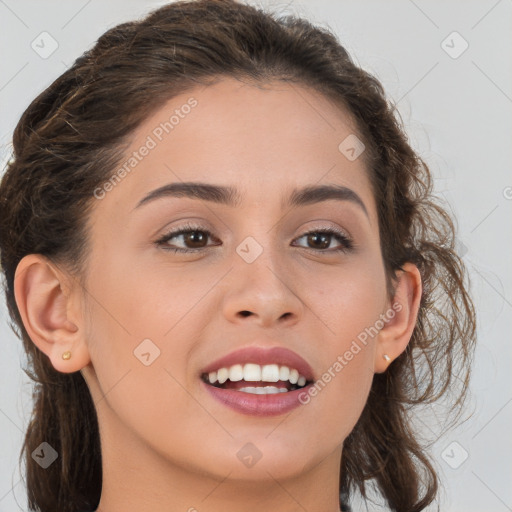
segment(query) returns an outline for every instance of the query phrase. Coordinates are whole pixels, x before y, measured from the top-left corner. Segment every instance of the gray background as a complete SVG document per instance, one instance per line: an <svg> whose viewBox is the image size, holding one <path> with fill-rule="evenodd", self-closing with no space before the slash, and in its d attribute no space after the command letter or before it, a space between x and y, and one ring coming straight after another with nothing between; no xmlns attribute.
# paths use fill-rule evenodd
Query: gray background
<svg viewBox="0 0 512 512"><path fill-rule="evenodd" d="M478 342L467 421L435 441L431 450L445 487L441 497L441 511L458 512L473 510L496 512L512 511L511 464L512 389L510 371L512 348L510 341L512 301L511 273L512 145L512 0L458 1L369 1L305 0L288 2L250 2L283 13L297 13L334 30L359 65L378 76L390 97L397 103L412 144L434 172L436 193L448 201L459 222L458 242L469 270L479 319ZM0 140L2 169L9 156L11 135L17 120L33 98L58 76L110 26L138 17L166 1L118 0L27 1L0 0ZM24 362L21 345L8 327L6 307L2 302L0 309L1 356L0 361L0 512L26 510L25 488L16 467L23 434L31 409L31 385L20 367ZM431 408L416 417L425 437L436 439L442 409ZM377 503L355 504L355 510L383 510ZM40 53L51 50L54 39L58 47L49 57ZM39 45L39 54L30 46ZM469 47L459 56L467 41Z"/></svg>

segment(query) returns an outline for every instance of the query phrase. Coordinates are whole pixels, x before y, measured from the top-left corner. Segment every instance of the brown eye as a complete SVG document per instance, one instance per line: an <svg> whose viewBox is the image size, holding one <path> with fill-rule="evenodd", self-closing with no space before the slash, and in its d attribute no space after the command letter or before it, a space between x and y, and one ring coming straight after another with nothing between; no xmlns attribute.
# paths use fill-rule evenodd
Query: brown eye
<svg viewBox="0 0 512 512"><path fill-rule="evenodd" d="M313 248L320 249L327 249L330 244L332 235L321 233L315 233L307 235L308 244L312 244Z"/></svg>
<svg viewBox="0 0 512 512"><path fill-rule="evenodd" d="M209 247L207 243L208 238L212 238L212 233L207 229L197 226L185 226L174 231L168 233L155 242L157 246L161 247L165 250L184 253L191 252L196 252ZM181 238L181 243L184 247L172 247L169 241Z"/></svg>
<svg viewBox="0 0 512 512"><path fill-rule="evenodd" d="M186 233L182 233L183 239L186 245L190 244L193 246L190 248L200 248L204 247L204 243L207 241L208 235L203 232L199 231L191 231Z"/></svg>
<svg viewBox="0 0 512 512"><path fill-rule="evenodd" d="M321 229L308 232L297 239L306 238L308 246L307 248L313 249L322 252L347 251L353 248L353 244L350 238L344 233L333 228L329 229ZM337 247L327 250L331 244L333 239L337 240L342 246Z"/></svg>

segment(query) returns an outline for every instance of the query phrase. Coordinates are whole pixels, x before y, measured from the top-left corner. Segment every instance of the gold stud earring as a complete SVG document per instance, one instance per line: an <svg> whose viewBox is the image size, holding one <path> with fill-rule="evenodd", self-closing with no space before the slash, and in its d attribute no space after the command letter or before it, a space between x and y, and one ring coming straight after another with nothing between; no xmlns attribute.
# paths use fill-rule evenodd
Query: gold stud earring
<svg viewBox="0 0 512 512"><path fill-rule="evenodd" d="M391 360L391 358L386 354L384 354L383 357L386 361L387 362L389 363Z"/></svg>
<svg viewBox="0 0 512 512"><path fill-rule="evenodd" d="M69 351L67 351L62 354L62 359L67 360L69 360L71 357L71 352Z"/></svg>

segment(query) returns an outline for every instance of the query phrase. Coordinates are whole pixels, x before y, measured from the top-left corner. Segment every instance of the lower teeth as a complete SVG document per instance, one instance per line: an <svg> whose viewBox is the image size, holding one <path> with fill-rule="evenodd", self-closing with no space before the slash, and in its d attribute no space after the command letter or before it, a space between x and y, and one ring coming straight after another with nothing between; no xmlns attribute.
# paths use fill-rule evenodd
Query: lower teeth
<svg viewBox="0 0 512 512"><path fill-rule="evenodd" d="M288 392L288 388L280 388L273 386L266 386L264 387L243 387L238 389L238 391L255 394L275 394L284 392Z"/></svg>

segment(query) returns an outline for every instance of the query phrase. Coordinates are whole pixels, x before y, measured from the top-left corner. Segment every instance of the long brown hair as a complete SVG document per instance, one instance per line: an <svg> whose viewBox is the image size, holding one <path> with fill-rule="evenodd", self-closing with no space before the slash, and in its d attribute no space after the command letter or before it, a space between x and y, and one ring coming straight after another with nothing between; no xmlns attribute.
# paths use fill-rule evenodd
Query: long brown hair
<svg viewBox="0 0 512 512"><path fill-rule="evenodd" d="M394 512L423 511L436 497L439 483L432 463L409 422L410 406L431 402L450 392L454 413L465 400L475 339L475 315L464 264L455 252L455 226L444 208L434 199L429 169L410 147L394 106L387 100L380 81L356 65L331 32L294 16L281 17L232 0L179 1L159 8L140 21L124 23L110 29L29 105L15 128L13 139L14 153L0 185L0 247L6 299L14 331L22 341L28 357L28 373L34 381L34 405L20 457L24 457L29 508L43 512L73 512L95 509L100 499L102 476L100 440L95 407L82 373L60 374L30 339L24 327L14 297L14 274L19 261L27 254L38 253L65 267L79 279L85 270L90 247L86 221L95 201L93 191L112 175L135 128L164 102L194 86L227 76L256 81L283 80L312 87L352 114L366 147L365 158L378 210L382 254L389 285L396 270L408 260L419 267L424 285L417 322L407 349L381 374L375 374L366 406L357 424L344 443L341 464L340 494L348 496L358 489L365 498L371 481ZM51 466L44 470L31 458L31 452L45 440L60 454Z"/></svg>

